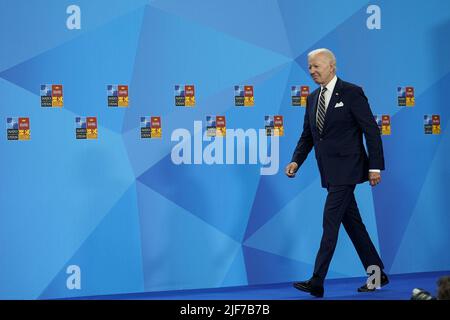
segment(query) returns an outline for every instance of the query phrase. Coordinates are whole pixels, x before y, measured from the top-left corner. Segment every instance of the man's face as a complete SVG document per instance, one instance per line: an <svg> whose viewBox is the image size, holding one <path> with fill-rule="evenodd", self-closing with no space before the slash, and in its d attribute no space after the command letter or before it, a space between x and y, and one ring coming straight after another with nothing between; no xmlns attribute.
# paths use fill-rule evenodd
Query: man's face
<svg viewBox="0 0 450 320"><path fill-rule="evenodd" d="M309 71L311 76L316 83L322 85L326 85L334 76L335 72L335 68L330 61L323 53L319 53L309 58L308 62L309 66Z"/></svg>

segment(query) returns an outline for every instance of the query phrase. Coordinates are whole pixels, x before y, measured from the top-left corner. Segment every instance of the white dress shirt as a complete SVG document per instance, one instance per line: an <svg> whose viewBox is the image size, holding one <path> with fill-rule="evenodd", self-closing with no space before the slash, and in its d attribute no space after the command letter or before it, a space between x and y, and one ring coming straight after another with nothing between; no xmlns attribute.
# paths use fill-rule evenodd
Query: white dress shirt
<svg viewBox="0 0 450 320"><path fill-rule="evenodd" d="M326 86L325 86L327 89L324 94L325 102L325 113L326 113L328 106L329 103L337 81L337 77L336 74ZM375 172L380 173L380 170L378 169L369 169L369 172ZM319 94L319 98L323 88L323 86L321 86L321 90ZM316 114L316 118L317 120L317 115L318 109L317 107Z"/></svg>
<svg viewBox="0 0 450 320"><path fill-rule="evenodd" d="M330 102L333 91L337 81L337 77L336 74L326 86L325 86L327 89L324 94L325 102L325 113L326 113L328 106L329 102ZM319 97L322 92L323 88L323 86L321 86L321 91L320 89ZM318 109L317 107L316 113L316 117L317 119L317 115ZM318 102L319 104L319 101Z"/></svg>

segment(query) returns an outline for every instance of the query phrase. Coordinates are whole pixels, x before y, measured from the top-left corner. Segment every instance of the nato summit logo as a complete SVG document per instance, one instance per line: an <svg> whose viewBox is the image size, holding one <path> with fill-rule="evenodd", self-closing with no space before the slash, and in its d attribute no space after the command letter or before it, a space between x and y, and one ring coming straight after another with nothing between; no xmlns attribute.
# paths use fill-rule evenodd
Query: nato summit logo
<svg viewBox="0 0 450 320"><path fill-rule="evenodd" d="M209 115L207 116L206 117L206 136L209 137L225 137L226 135L226 123L225 116L217 116Z"/></svg>
<svg viewBox="0 0 450 320"><path fill-rule="evenodd" d="M175 105L178 106L192 107L195 106L195 90L194 85L175 85L175 93L174 91L175 97Z"/></svg>
<svg viewBox="0 0 450 320"><path fill-rule="evenodd" d="M305 108L306 104L307 97L309 94L309 86L300 86L296 85L298 86L291 86L291 90L292 106L304 106Z"/></svg>
<svg viewBox="0 0 450 320"><path fill-rule="evenodd" d="M158 116L156 117L145 116L140 118L141 139L156 138L161 138L162 136L161 119L162 118Z"/></svg>
<svg viewBox="0 0 450 320"><path fill-rule="evenodd" d="M45 85L41 85L40 89L41 103L41 107L62 107L63 105L63 86L60 84L55 85L43 84Z"/></svg>
<svg viewBox="0 0 450 320"><path fill-rule="evenodd" d="M247 85L244 86L240 85L235 85L235 90L234 88L235 94L235 106L245 106L247 107L254 106L254 91L253 86Z"/></svg>
<svg viewBox="0 0 450 320"><path fill-rule="evenodd" d="M398 106L404 106L411 107L415 105L415 103L414 88L410 86L408 87L399 87L397 88L397 92Z"/></svg>
<svg viewBox="0 0 450 320"><path fill-rule="evenodd" d="M97 139L98 137L98 131L97 118L95 117L77 117L75 118L76 130L76 139Z"/></svg>
<svg viewBox="0 0 450 320"><path fill-rule="evenodd" d="M438 135L441 133L440 120L440 115L424 115L424 133L427 134Z"/></svg>
<svg viewBox="0 0 450 320"><path fill-rule="evenodd" d="M266 115L265 118L265 126L266 136L282 136L284 135L283 116L279 115L273 115L275 116L270 115Z"/></svg>
<svg viewBox="0 0 450 320"><path fill-rule="evenodd" d="M108 107L128 107L129 105L129 98L128 85L107 85L108 105Z"/></svg>
<svg viewBox="0 0 450 320"><path fill-rule="evenodd" d="M108 94L108 107L128 107L128 87L127 85L119 84L120 85L114 84L110 84L106 87Z"/></svg>
<svg viewBox="0 0 450 320"><path fill-rule="evenodd" d="M383 135L390 135L391 133L391 123L390 116L388 115L374 115L374 118L380 130L380 134Z"/></svg>
<svg viewBox="0 0 450 320"><path fill-rule="evenodd" d="M6 122L7 124L7 140L30 140L30 122L29 118L25 117L17 117L19 118L8 117Z"/></svg>

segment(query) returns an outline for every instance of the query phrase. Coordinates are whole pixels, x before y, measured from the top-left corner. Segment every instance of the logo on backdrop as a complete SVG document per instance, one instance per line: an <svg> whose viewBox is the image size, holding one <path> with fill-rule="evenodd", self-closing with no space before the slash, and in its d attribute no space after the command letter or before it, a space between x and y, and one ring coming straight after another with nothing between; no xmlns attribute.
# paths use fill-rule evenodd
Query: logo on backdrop
<svg viewBox="0 0 450 320"><path fill-rule="evenodd" d="M266 135L269 136L283 136L284 134L283 120L283 116L279 115L271 116L273 115L266 115L265 118L265 125Z"/></svg>
<svg viewBox="0 0 450 320"><path fill-rule="evenodd" d="M309 94L309 86L304 86L294 85L296 86L291 86L291 90L292 106L301 106L305 107L306 105L306 101L307 97Z"/></svg>
<svg viewBox="0 0 450 320"><path fill-rule="evenodd" d="M6 122L7 124L7 140L30 140L30 122L29 118L25 117L18 117L16 118L12 117L8 117Z"/></svg>
<svg viewBox="0 0 450 320"><path fill-rule="evenodd" d="M76 139L97 139L98 137L98 131L97 118L95 117L77 117L75 118L76 130Z"/></svg>
<svg viewBox="0 0 450 320"><path fill-rule="evenodd" d="M41 86L40 91L41 103L41 107L62 107L63 105L63 86L60 84L53 85L45 84Z"/></svg>
<svg viewBox="0 0 450 320"><path fill-rule="evenodd" d="M240 128L236 129L225 128L225 117L221 116L207 116L206 129L204 133L202 121L194 121L193 135L188 129L183 128L179 128L173 131L171 135L171 140L178 143L172 148L171 155L172 164L179 165L203 164L212 165L234 165L257 164L259 159L261 175L273 175L277 173L279 168L279 137L275 135L268 137L265 129L261 129L257 130L252 128L245 130Z"/></svg>
<svg viewBox="0 0 450 320"><path fill-rule="evenodd" d="M194 85L175 85L175 106L180 106L191 107L195 106L195 90Z"/></svg>
<svg viewBox="0 0 450 320"><path fill-rule="evenodd" d="M226 135L226 123L225 116L213 116L209 115L207 116L206 117L206 135L209 137L225 137Z"/></svg>
<svg viewBox="0 0 450 320"><path fill-rule="evenodd" d="M235 106L245 106L247 107L254 106L254 91L253 86L249 85L241 86L243 85L235 85Z"/></svg>
<svg viewBox="0 0 450 320"><path fill-rule="evenodd" d="M397 92L398 106L404 106L411 107L415 105L414 88L409 86L410 87L399 87L397 88Z"/></svg>
<svg viewBox="0 0 450 320"><path fill-rule="evenodd" d="M156 117L144 116L140 118L141 139L156 138L161 138L162 136L161 119L161 117Z"/></svg>
<svg viewBox="0 0 450 320"><path fill-rule="evenodd" d="M424 115L424 133L427 134L439 135L441 132L440 119L440 115Z"/></svg>
<svg viewBox="0 0 450 320"><path fill-rule="evenodd" d="M108 107L128 107L129 105L129 100L128 85L107 85L108 105Z"/></svg>

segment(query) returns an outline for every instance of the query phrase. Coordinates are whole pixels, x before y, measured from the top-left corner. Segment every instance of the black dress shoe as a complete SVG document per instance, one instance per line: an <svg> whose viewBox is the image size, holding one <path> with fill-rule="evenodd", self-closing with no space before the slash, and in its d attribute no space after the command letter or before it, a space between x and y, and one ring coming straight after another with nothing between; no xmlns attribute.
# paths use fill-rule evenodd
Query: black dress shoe
<svg viewBox="0 0 450 320"><path fill-rule="evenodd" d="M324 289L323 286L313 285L311 279L310 280L298 282L294 282L293 285L296 289L306 292L307 292L316 297L323 297L324 293Z"/></svg>
<svg viewBox="0 0 450 320"><path fill-rule="evenodd" d="M376 290L376 288L368 288L367 283L356 290L359 292L372 292ZM383 272L381 276L380 287L382 287L388 284L389 282L389 280L386 274Z"/></svg>

